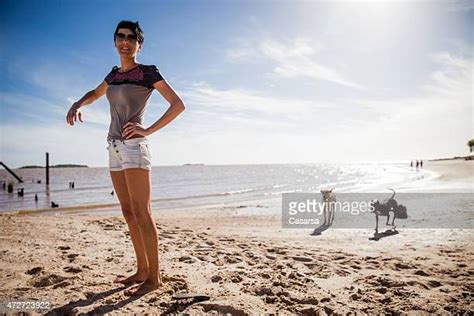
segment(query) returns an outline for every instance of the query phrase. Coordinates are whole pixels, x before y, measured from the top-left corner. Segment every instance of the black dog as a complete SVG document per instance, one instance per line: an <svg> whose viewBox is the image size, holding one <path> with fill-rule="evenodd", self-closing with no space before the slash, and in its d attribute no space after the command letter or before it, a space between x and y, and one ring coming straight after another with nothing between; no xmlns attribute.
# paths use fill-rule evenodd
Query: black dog
<svg viewBox="0 0 474 316"><path fill-rule="evenodd" d="M389 189L394 192L390 198L386 200L381 203L377 200L372 201L370 204L376 217L376 223L375 234L378 234L378 216L387 216L386 226L391 226L394 231L396 227L394 223L396 218L403 219L408 219L407 211L406 207L402 205L397 203L397 202L394 198L396 193L393 189ZM392 222L393 223L389 224L390 216L390 212L394 213L393 214Z"/></svg>

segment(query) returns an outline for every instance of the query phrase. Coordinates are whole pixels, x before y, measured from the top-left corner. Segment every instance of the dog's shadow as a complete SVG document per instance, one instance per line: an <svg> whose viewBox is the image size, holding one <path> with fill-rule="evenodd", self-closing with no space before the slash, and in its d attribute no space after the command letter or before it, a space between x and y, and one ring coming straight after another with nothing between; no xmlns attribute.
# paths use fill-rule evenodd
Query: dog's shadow
<svg viewBox="0 0 474 316"><path fill-rule="evenodd" d="M332 225L330 224L323 224L321 225L313 230L313 232L309 235L314 236L319 236Z"/></svg>
<svg viewBox="0 0 474 316"><path fill-rule="evenodd" d="M387 229L386 231L379 233L374 233L374 236L369 238L369 240L378 241L383 238L393 236L399 234L399 233L397 230L393 229Z"/></svg>
<svg viewBox="0 0 474 316"><path fill-rule="evenodd" d="M94 295L87 299L81 299L76 301L72 301L66 304L53 309L47 312L45 315L67 315L71 314L72 309L76 307L82 307L94 304L97 301L121 291L123 291L127 286L113 288L102 292L92 294ZM86 313L91 315L98 314L104 314L120 308L133 301L139 299L142 295L140 296L132 296L118 302L114 304L105 304L98 306L92 310Z"/></svg>

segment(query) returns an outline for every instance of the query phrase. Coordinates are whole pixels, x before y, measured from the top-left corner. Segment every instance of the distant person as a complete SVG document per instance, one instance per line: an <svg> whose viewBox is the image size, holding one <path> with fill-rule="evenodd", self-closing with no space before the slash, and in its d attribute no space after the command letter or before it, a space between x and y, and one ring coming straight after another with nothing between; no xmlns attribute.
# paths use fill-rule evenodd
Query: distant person
<svg viewBox="0 0 474 316"><path fill-rule="evenodd" d="M114 33L114 45L120 58L120 67L114 66L102 82L95 89L88 92L78 101L73 104L67 114L67 123L72 126L78 120L83 123L80 108L94 102L105 94L110 104L111 120L107 139L108 143L109 165L110 174L117 197L120 203L124 218L127 223L137 259L137 270L133 275L122 278L117 278L114 282L127 284L142 283L125 291L125 295L141 295L159 288L162 284L159 266L157 231L152 215L151 202L151 180L150 176L151 164L150 146L147 137L161 129L175 119L185 108L183 101L163 77L155 65L145 65L137 62L137 54L142 49L144 41L144 34L138 22L124 20L118 23ZM144 113L151 95L155 88L169 103L169 107L165 113L149 127L144 127Z"/></svg>
<svg viewBox="0 0 474 316"><path fill-rule="evenodd" d="M413 160L411 160L410 167L413 168Z"/></svg>
<svg viewBox="0 0 474 316"><path fill-rule="evenodd" d="M416 160L416 169L420 168L419 167L419 162L420 161Z"/></svg>
<svg viewBox="0 0 474 316"><path fill-rule="evenodd" d="M423 160L420 160L420 168L423 168Z"/></svg>

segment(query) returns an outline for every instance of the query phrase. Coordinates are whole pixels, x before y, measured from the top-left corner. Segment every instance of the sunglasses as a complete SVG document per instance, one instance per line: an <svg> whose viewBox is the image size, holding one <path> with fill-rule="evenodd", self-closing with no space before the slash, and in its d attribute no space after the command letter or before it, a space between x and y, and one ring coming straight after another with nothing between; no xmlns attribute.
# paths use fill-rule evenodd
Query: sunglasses
<svg viewBox="0 0 474 316"><path fill-rule="evenodd" d="M137 41L137 36L134 34L129 34L117 33L116 35L116 39L120 40L118 41L123 41L127 40L132 43L133 43Z"/></svg>

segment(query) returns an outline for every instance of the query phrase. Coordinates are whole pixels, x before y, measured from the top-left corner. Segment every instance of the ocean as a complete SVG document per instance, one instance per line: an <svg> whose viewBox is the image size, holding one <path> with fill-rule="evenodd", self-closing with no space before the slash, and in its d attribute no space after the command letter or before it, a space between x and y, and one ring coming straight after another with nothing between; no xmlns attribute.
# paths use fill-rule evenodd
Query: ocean
<svg viewBox="0 0 474 316"><path fill-rule="evenodd" d="M227 205L248 205L261 206L263 212L278 211L282 193L315 192L325 188L335 188L335 192L357 192L361 190L390 193L386 188L397 188L404 184L434 176L427 171L421 170L416 171L405 164L395 163L364 163L322 164L271 164L249 165L204 165L160 166L152 168L152 204L153 210L163 211L185 209L191 207L207 207ZM107 168L50 168L50 187L45 186L45 169L17 169L13 170L25 181L19 184L6 170L0 170L0 182L14 182L14 193L9 193L5 190L0 190L0 211L45 211L50 210L56 212L78 210L96 212L117 210L119 205L116 196L111 194L113 188ZM17 193L18 188L24 188L24 196L20 197ZM59 204L59 208L51 210L51 202ZM75 189L69 189L69 182L75 182ZM35 202L35 193L39 201Z"/></svg>

